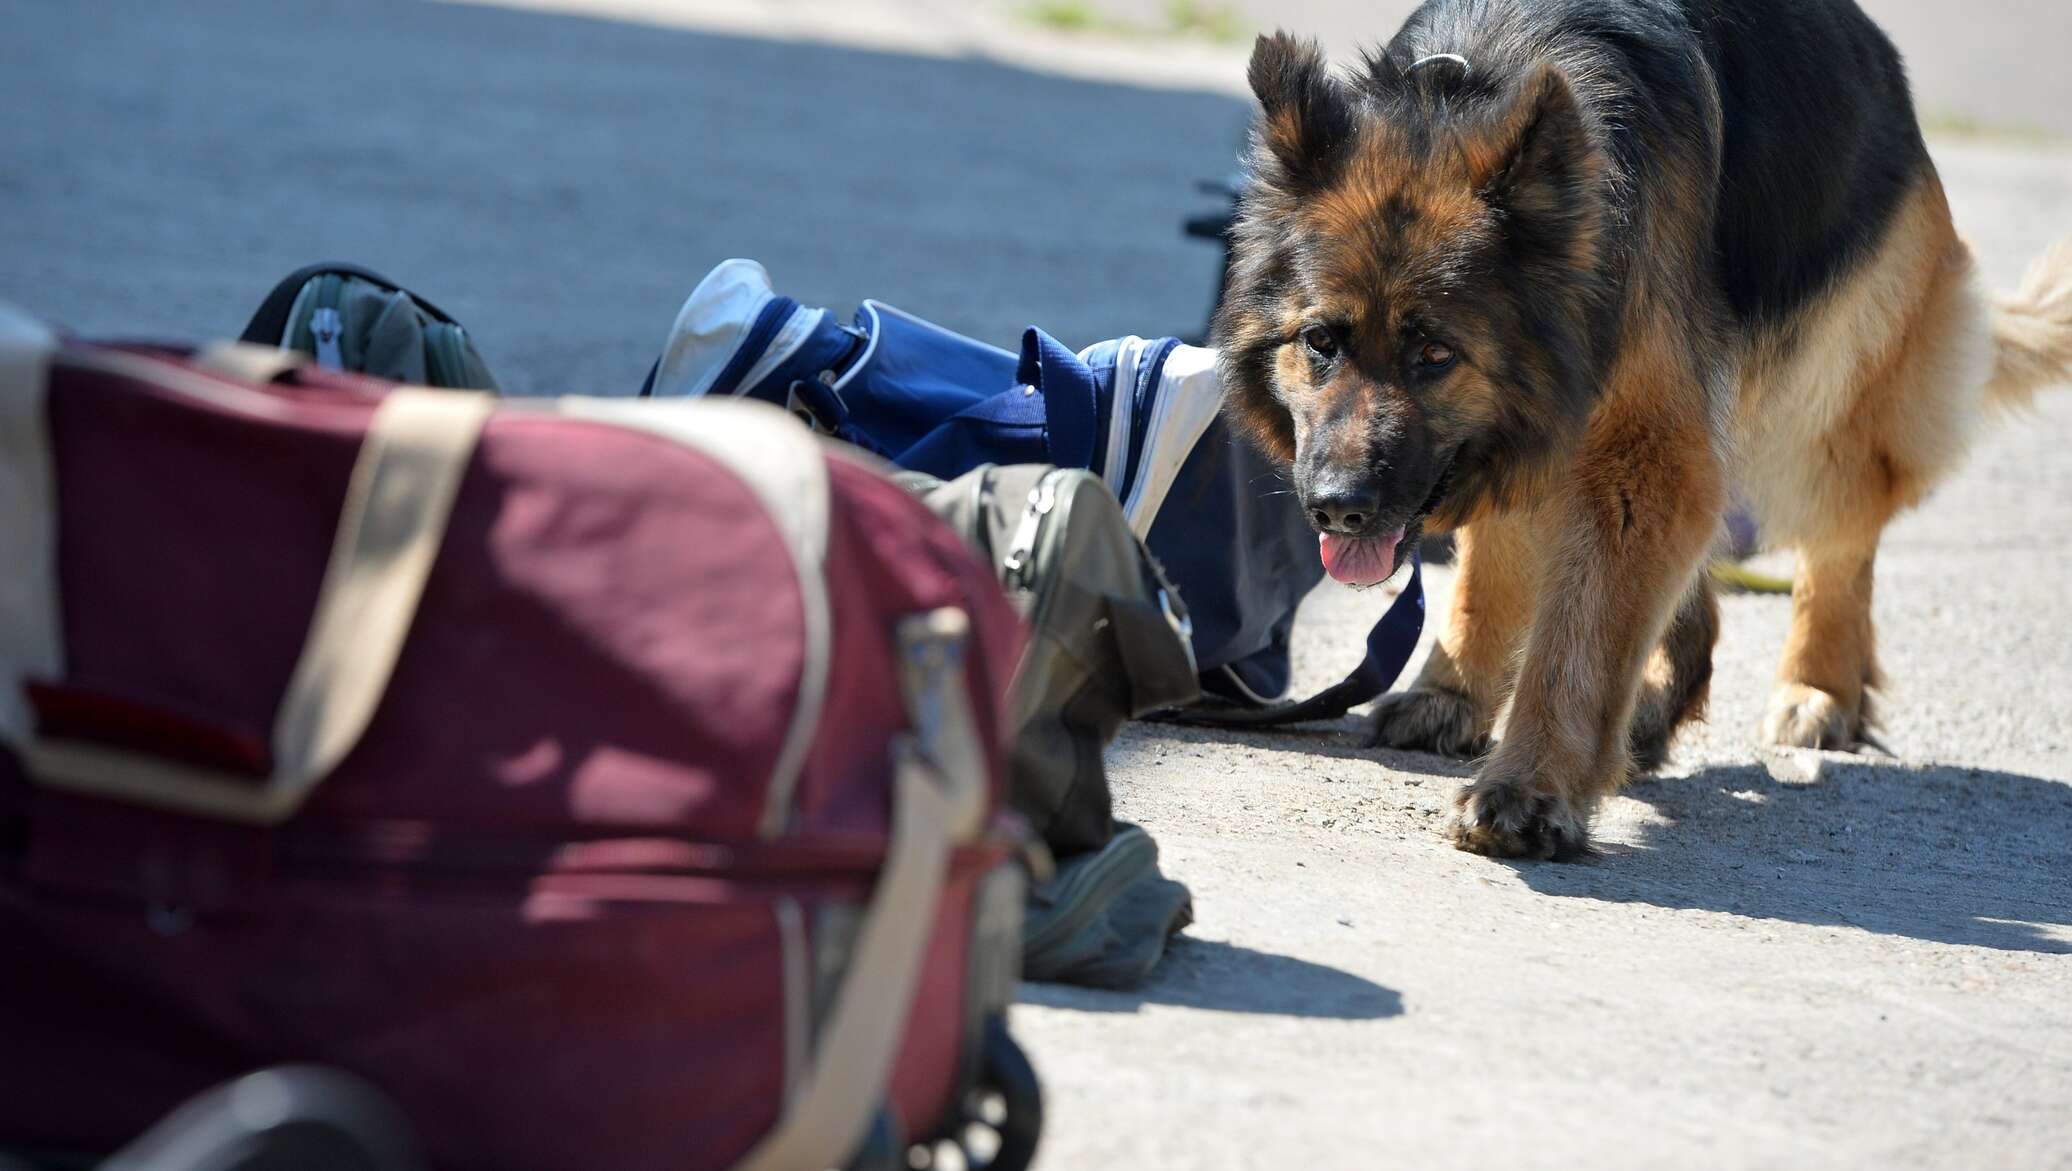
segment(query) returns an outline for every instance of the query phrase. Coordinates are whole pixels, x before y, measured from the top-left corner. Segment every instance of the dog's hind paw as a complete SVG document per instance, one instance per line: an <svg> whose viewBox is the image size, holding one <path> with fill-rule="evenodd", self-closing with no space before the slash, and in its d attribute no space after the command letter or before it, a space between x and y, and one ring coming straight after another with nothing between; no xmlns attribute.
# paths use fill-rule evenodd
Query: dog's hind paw
<svg viewBox="0 0 2072 1171"><path fill-rule="evenodd" d="M1477 758L1487 753L1491 744L1474 701L1460 693L1430 688L1417 688L1386 696L1375 706L1373 729L1367 742L1369 747L1383 747L1467 759Z"/></svg>
<svg viewBox="0 0 2072 1171"><path fill-rule="evenodd" d="M1781 684L1773 694L1761 727L1761 741L1767 745L1782 747L1835 750L1853 749L1861 743L1863 729L1859 715L1830 693L1800 683Z"/></svg>

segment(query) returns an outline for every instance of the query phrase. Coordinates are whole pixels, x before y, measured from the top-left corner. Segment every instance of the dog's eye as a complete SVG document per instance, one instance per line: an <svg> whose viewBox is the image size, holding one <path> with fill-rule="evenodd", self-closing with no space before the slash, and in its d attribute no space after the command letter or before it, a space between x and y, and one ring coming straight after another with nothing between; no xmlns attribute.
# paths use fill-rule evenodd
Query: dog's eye
<svg viewBox="0 0 2072 1171"><path fill-rule="evenodd" d="M1302 341L1311 351L1320 357L1327 359L1335 358L1339 352L1338 341L1330 330L1323 326L1311 326L1302 333Z"/></svg>
<svg viewBox="0 0 2072 1171"><path fill-rule="evenodd" d="M1428 341L1421 348L1418 354L1418 361L1421 367L1428 371L1442 370L1452 365L1457 357L1456 350L1442 342Z"/></svg>

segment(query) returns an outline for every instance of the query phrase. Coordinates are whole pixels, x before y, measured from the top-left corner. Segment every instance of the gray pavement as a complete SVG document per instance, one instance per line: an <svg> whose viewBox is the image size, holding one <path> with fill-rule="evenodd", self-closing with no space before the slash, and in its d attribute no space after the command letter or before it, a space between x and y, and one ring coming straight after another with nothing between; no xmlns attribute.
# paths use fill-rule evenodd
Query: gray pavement
<svg viewBox="0 0 2072 1171"><path fill-rule="evenodd" d="M273 280L310 259L353 258L421 290L474 329L498 370L520 389L607 391L637 387L686 293L709 266L733 254L760 258L793 296L843 308L873 296L986 338L1009 341L1033 321L1083 345L1126 327L1149 335L1201 328L1219 261L1178 234L1193 180L1232 168L1247 112L1236 98L1093 85L986 64L690 33L567 16L413 2L323 3L0 0L0 89L14 113L0 132L0 293L84 331L236 332Z"/></svg>
<svg viewBox="0 0 2072 1171"><path fill-rule="evenodd" d="M1357 749L1351 722L1337 732L1231 737L1149 726L1129 730L1113 754L1122 807L1161 838L1169 869L1196 888L1199 923L1150 987L1130 996L1029 987L1015 1015L1051 1093L1043 1168L1460 1167L2072 1167L2072 444L2072 394L2053 392L2037 413L1987 429L1967 470L1887 539L1878 600L1893 758L1829 758L1814 783L1779 781L1750 745L1788 610L1777 598L1730 599L1711 721L1680 746L1669 775L1612 802L1601 821L1606 858L1577 867L1502 866L1448 851L1435 832L1460 766ZM1194 328L1212 284L1214 257L1176 234L1191 179L1228 166L1246 108L1226 93L1134 89L1034 74L941 51L915 57L499 8L405 4L0 0L0 237L0 295L91 333L201 335L231 333L275 276L313 257L357 258L416 285L468 321L506 380L529 391L620 391L637 382L684 292L717 258L756 255L797 295L840 306L874 295L996 340L1040 321L1070 341ZM2072 154L1947 141L1936 146L1960 219L1998 287L2072 223ZM1313 599L1299 635L1308 683L1343 672L1381 598L1328 587Z"/></svg>

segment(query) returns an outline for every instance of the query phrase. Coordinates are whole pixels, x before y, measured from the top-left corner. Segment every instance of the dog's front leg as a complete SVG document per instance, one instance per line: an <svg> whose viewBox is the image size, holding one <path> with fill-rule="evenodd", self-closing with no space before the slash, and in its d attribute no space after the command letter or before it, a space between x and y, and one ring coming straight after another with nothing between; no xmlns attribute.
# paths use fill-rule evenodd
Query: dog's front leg
<svg viewBox="0 0 2072 1171"><path fill-rule="evenodd" d="M1701 410L1662 410L1659 397L1645 412L1627 405L1648 396L1611 396L1600 408L1555 496L1541 510L1542 580L1502 742L1471 784L1458 794L1451 838L1462 849L1497 857L1571 859L1587 853L1589 819L1600 800L1624 781L1628 768L1628 731L1644 666L1714 537L1723 501L1721 466Z"/></svg>
<svg viewBox="0 0 2072 1171"><path fill-rule="evenodd" d="M1413 687L1384 697L1376 707L1371 745L1457 757L1477 758L1488 750L1494 723L1508 696L1519 651L1529 626L1540 576L1539 532L1529 511L1483 516L1457 532L1455 577L1449 603L1435 645Z"/></svg>

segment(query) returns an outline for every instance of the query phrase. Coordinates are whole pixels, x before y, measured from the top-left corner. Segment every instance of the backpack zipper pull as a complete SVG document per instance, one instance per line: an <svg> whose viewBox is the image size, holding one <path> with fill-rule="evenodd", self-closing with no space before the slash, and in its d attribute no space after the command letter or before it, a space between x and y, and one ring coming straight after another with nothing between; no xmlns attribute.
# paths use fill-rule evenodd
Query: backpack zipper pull
<svg viewBox="0 0 2072 1171"><path fill-rule="evenodd" d="M343 370L343 361L340 340L342 332L342 316L337 308L322 307L314 310L310 322L310 328L315 347L315 356L319 365L332 370Z"/></svg>
<svg viewBox="0 0 2072 1171"><path fill-rule="evenodd" d="M1045 476L1030 493L1028 506L1012 539L1009 552L1003 563L1003 584L1015 590L1027 592L1031 587L1029 581L1036 542L1045 519L1056 508L1057 472Z"/></svg>

